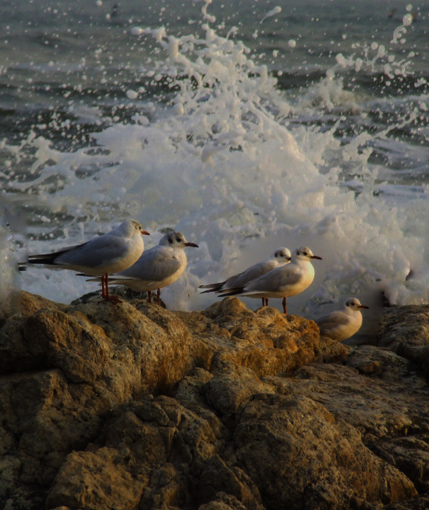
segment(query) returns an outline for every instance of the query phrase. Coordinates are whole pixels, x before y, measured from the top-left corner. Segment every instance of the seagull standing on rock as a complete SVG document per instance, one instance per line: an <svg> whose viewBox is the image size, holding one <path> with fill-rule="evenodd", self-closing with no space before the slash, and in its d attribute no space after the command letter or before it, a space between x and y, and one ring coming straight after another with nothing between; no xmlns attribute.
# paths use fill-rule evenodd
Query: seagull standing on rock
<svg viewBox="0 0 429 510"><path fill-rule="evenodd" d="M28 264L41 264L52 268L67 269L81 272L93 276L101 276L102 290L102 297L117 304L119 297L109 295L108 278L110 274L126 269L136 262L145 249L142 235L150 235L147 231L143 230L141 224L135 220L126 220L113 230L82 244L65 248L53 253L34 255L29 256Z"/></svg>
<svg viewBox="0 0 429 510"><path fill-rule="evenodd" d="M287 264L291 261L291 253L289 249L284 247L280 247L270 257L262 261L251 266L244 271L236 275L229 277L226 281L203 285L198 288L205 289L201 294L213 292L220 293L232 289L244 287L247 283L260 277L275 268ZM262 297L262 306L268 306L268 298Z"/></svg>
<svg viewBox="0 0 429 510"><path fill-rule="evenodd" d="M314 268L311 262L312 259L322 259L320 256L314 255L310 248L303 246L294 251L292 258L290 263L273 269L264 275L256 279L249 282L240 288L232 289L220 295L220 297L236 295L246 296L256 298L283 298L282 302L284 314L287 314L286 298L299 294L308 288L314 279L315 273Z"/></svg>
<svg viewBox="0 0 429 510"><path fill-rule="evenodd" d="M168 286L175 282L182 274L185 270L187 265L187 258L183 248L188 247L198 247L198 245L192 242L188 242L185 237L181 232L169 232L160 241L158 245L145 252L134 265L125 270L112 275L111 284L122 285L139 292L147 291L149 296L149 302L151 302L151 292L158 289L158 304L160 304L160 289Z"/></svg>
<svg viewBox="0 0 429 510"><path fill-rule="evenodd" d="M342 308L332 312L319 318L315 322L319 327L321 335L327 336L334 340L341 342L353 336L361 327L363 318L360 309L369 309L369 307L360 303L359 299L352 297L350 297L345 300Z"/></svg>

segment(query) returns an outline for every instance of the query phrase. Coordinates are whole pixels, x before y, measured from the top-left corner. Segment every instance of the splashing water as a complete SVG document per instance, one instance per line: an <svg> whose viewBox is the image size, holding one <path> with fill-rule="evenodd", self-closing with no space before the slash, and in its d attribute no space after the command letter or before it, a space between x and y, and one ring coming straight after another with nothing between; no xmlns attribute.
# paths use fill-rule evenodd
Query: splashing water
<svg viewBox="0 0 429 510"><path fill-rule="evenodd" d="M421 151L421 160L428 156L426 150L389 137L392 132L417 121L424 112L425 99L419 96L410 110L409 98L392 103L386 98L363 98L344 87L341 71L358 74L366 67L382 74L385 88L389 81L408 78L408 62L391 60L384 46L355 47L356 54L348 57L340 53L326 77L294 96L283 93L266 65L257 63L250 50L236 38L236 29L221 37L212 26L216 19L206 11L211 1L204 1L202 34L170 35L165 26L157 29L134 27L130 31L143 47L152 38L158 47L146 65L143 77L157 92L143 102L130 120L117 122L93 135L91 144L66 153L43 137L32 134L18 145L4 145L10 161L3 191L9 196L25 200L26 210L31 212L29 250L34 253L85 240L125 218L135 217L154 234L151 239L156 244L166 228L182 230L188 239L201 245L197 253L189 253L188 273L162 294L172 309L202 309L214 299L196 291L200 283L218 281L265 257L280 245L292 249L305 243L324 260L316 265L316 281L301 297L290 299L290 312L317 314L321 303L336 301L347 295L357 295L368 305L383 291L392 304L428 302L429 280L427 175L420 184L406 182L409 175L415 176L419 169L394 169L379 158L388 148L390 161L408 150ZM31 269L22 276L22 287L61 301L69 301L94 288L69 272ZM364 124L372 111L388 116L394 108L398 118L375 133ZM138 88L127 91L130 100L139 97ZM259 300L247 300L249 306L259 306ZM403 37L403 30L394 33L393 39ZM306 118L321 121L308 124ZM412 269L413 278L406 279Z"/></svg>

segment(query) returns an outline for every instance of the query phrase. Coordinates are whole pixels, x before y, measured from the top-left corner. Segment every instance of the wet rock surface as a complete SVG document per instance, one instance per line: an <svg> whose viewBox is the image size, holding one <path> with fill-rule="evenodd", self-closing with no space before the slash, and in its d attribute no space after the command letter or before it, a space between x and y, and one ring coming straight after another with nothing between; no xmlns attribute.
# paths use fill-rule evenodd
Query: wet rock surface
<svg viewBox="0 0 429 510"><path fill-rule="evenodd" d="M429 306L385 309L378 345L352 348L320 336L316 323L294 315L286 318L274 308L249 311L240 300L229 297L201 312L173 312L140 299L125 300L116 306L92 296L70 305L62 305L22 292L20 312L3 321L0 328L0 508L9 509L193 509L210 510L247 509L338 510L346 508L400 510L429 508L429 389L426 378L429 355Z"/></svg>

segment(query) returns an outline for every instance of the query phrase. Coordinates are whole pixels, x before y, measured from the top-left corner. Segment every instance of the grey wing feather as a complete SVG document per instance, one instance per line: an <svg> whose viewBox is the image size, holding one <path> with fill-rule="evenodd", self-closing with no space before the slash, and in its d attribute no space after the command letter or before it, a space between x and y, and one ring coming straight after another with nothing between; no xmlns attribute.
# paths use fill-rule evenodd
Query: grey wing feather
<svg viewBox="0 0 429 510"><path fill-rule="evenodd" d="M125 242L123 238L116 236L103 235L79 246L64 253L57 257L54 263L59 264L84 265L88 267L95 267L104 261L113 259L122 256L125 246Z"/></svg>
<svg viewBox="0 0 429 510"><path fill-rule="evenodd" d="M207 284L199 286L200 289L207 289L200 293L202 294L213 292L219 292L221 291L223 286L226 282L224 281L222 282L215 283L209 284Z"/></svg>
<svg viewBox="0 0 429 510"><path fill-rule="evenodd" d="M250 282L244 286L244 292L261 291L273 292L277 291L282 287L288 285L293 285L299 282L302 277L301 271L295 267L291 267L290 264L273 269L257 279Z"/></svg>
<svg viewBox="0 0 429 510"><path fill-rule="evenodd" d="M203 293L212 292L222 292L243 287L249 282L258 278L269 271L275 266L275 262L269 262L263 261L252 266L240 273L230 277L223 282L201 286L200 288L206 288L210 289L203 292Z"/></svg>
<svg viewBox="0 0 429 510"><path fill-rule="evenodd" d="M325 328L331 328L343 325L347 325L351 320L343 313L338 311L326 315L319 318L315 321L318 326L322 326Z"/></svg>
<svg viewBox="0 0 429 510"><path fill-rule="evenodd" d="M249 282L258 278L265 274L271 269L272 269L272 265L268 265L264 262L260 262L250 267L241 273L237 275L232 277L227 280L223 290L239 287L245 286Z"/></svg>
<svg viewBox="0 0 429 510"><path fill-rule="evenodd" d="M160 250L155 250L155 248L144 253L134 265L127 269L113 276L122 276L130 278L135 278L140 280L154 282L163 280L169 277L178 271L183 263L173 254L168 253L164 253Z"/></svg>
<svg viewBox="0 0 429 510"><path fill-rule="evenodd" d="M43 254L30 255L28 259L28 263L33 264L55 264L55 259L64 254L73 250L81 248L87 244L87 242L81 244L62 248L62 249L55 252Z"/></svg>

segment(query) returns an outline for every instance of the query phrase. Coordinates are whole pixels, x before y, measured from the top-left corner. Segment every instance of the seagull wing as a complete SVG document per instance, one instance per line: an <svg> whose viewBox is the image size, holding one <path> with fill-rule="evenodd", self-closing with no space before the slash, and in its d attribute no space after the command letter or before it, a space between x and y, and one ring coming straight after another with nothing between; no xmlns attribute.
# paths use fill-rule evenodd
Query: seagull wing
<svg viewBox="0 0 429 510"><path fill-rule="evenodd" d="M286 265L275 268L255 280L249 282L244 288L243 293L260 292L276 292L289 285L293 285L299 282L302 277L302 270L298 267L291 264Z"/></svg>
<svg viewBox="0 0 429 510"><path fill-rule="evenodd" d="M134 265L127 269L112 276L116 279L121 276L149 282L160 282L170 277L182 268L184 262L179 255L179 251L166 249L161 246L157 246L144 253Z"/></svg>
<svg viewBox="0 0 429 510"><path fill-rule="evenodd" d="M81 245L58 254L53 262L56 265L77 267L84 266L91 268L102 265L106 261L111 261L122 256L127 247L126 240L122 237L115 235L111 235L106 234L95 238Z"/></svg>
<svg viewBox="0 0 429 510"><path fill-rule="evenodd" d="M331 313L323 316L319 318L315 321L317 325L321 328L332 328L336 326L343 326L349 324L350 318L344 313L340 311L335 311Z"/></svg>
<svg viewBox="0 0 429 510"><path fill-rule="evenodd" d="M259 278L277 266L276 261L270 260L272 261L265 261L255 264L247 269L241 273L226 280L225 284L222 290L230 289L240 287L244 287L249 281L255 280Z"/></svg>

